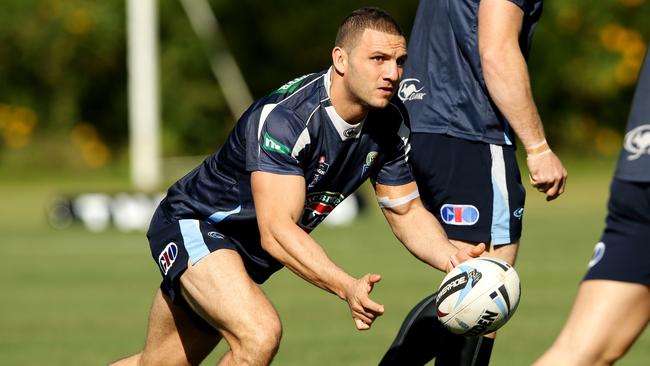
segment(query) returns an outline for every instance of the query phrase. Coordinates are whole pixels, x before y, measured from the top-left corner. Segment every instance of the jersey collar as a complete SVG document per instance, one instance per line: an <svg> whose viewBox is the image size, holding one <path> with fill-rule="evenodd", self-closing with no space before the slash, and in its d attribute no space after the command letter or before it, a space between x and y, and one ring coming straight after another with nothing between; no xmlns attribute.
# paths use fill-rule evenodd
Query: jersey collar
<svg viewBox="0 0 650 366"><path fill-rule="evenodd" d="M350 124L340 117L330 102L328 106L324 107L332 123L343 141L350 139L359 138L366 119L365 118L360 122L356 124ZM332 67L330 67L325 75L323 79L324 85L328 98L330 97L331 75Z"/></svg>

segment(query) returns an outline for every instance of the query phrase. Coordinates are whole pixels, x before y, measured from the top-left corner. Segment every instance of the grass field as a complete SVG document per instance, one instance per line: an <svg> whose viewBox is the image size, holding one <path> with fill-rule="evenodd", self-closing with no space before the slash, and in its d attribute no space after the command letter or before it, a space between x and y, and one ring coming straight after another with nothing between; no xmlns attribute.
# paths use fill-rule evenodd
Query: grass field
<svg viewBox="0 0 650 366"><path fill-rule="evenodd" d="M123 233L116 230L92 233L78 227L62 230L50 229L45 220L45 204L58 192L112 190L127 186L124 181L106 174L98 177L0 177L0 184L0 250L0 365L100 365L139 350L143 343L148 307L159 280L158 272L150 256L144 233ZM377 271L384 277L372 295L386 306L386 314L368 332L356 332L345 304L335 297L307 284L284 269L262 287L276 305L284 324L284 338L275 365L376 365L411 306L436 288L442 276L411 257L393 237L374 205L371 211L348 228L321 227L315 234L335 261L354 275ZM524 235L517 268L522 280L522 300L517 314L501 332L493 354L493 365L528 365L550 345L565 319L592 249L602 231L608 183L614 162L571 164L569 190L558 202L546 203L539 194L529 189ZM636 366L650 364L650 335L647 331L619 365ZM214 364L225 348L222 344L204 364Z"/></svg>

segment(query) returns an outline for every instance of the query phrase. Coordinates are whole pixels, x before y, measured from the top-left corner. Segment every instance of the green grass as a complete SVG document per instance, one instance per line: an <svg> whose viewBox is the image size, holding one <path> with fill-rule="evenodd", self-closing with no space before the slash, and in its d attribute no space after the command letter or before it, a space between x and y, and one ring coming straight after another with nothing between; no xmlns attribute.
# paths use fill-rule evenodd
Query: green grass
<svg viewBox="0 0 650 366"><path fill-rule="evenodd" d="M63 230L51 229L45 222L45 204L60 192L107 189L112 191L127 186L123 180L107 175L81 179L42 177L0 178L0 254L3 260L0 269L0 363L8 365L101 365L139 350L143 343L149 305L159 281L158 271L150 256L144 233L124 233L113 230L93 234L78 226ZM375 365L393 338L403 318L413 305L436 288L442 276L411 257L393 237L379 212L374 208L352 226L340 228L322 227L314 234L335 261L355 276L374 271L384 276L373 293L373 298L385 305L386 313L368 332L356 332L345 303L334 296L317 289L284 269L262 286L278 309L284 324L284 337L275 365ZM556 202L546 203L539 194L529 189L524 233L518 263L523 289L522 301L515 317L500 333L493 355L493 365L528 365L548 347L564 322L592 249L602 230L612 161L601 163L583 163L570 166L571 177L567 194ZM619 365L645 365L650 359L650 334L646 332ZM222 343L204 364L214 364L226 347Z"/></svg>

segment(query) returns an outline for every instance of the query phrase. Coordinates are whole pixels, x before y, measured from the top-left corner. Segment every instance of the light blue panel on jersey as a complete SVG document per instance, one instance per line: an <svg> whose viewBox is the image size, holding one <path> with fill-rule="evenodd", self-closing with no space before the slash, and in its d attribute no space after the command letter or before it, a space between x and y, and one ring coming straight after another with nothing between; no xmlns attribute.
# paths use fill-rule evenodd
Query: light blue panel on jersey
<svg viewBox="0 0 650 366"><path fill-rule="evenodd" d="M198 221L196 220L184 219L186 220L179 220L179 223L184 242L185 247L188 253L191 263L195 264L204 257L208 255L210 252L203 238Z"/></svg>
<svg viewBox="0 0 650 366"><path fill-rule="evenodd" d="M493 204L492 223L491 232L493 245L507 244L511 242L510 233L510 214L508 192L506 180L506 176L505 161L503 155L503 147L496 145L490 145L492 160L492 166Z"/></svg>
<svg viewBox="0 0 650 366"><path fill-rule="evenodd" d="M239 213L241 210L241 205L230 211L222 211L213 213L208 219L214 223L216 223L220 222L230 215Z"/></svg>

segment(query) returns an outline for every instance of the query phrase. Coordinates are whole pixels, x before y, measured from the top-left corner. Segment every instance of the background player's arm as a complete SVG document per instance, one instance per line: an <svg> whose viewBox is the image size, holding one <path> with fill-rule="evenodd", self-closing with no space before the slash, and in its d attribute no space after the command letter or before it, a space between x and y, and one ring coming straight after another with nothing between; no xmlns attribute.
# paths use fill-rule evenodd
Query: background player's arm
<svg viewBox="0 0 650 366"><path fill-rule="evenodd" d="M459 250L448 239L444 230L437 220L423 205L419 197L403 203L399 200L418 190L414 181L404 185L392 186L376 184L375 191L377 197L386 201L400 203L391 207L383 207L382 210L395 235L414 256L426 263L442 271L449 272L456 264L480 255L486 249L483 244L476 246L468 252Z"/></svg>
<svg viewBox="0 0 650 366"><path fill-rule="evenodd" d="M482 69L489 94L501 112L506 118L525 147L528 155L527 161L532 185L547 195L547 199L554 199L564 191L567 173L558 157L552 152L546 142L542 122L533 99L527 65L519 45L519 37L524 15L521 8L508 0L482 0L479 6L479 49Z"/></svg>
<svg viewBox="0 0 650 366"><path fill-rule="evenodd" d="M374 285L381 277L377 274L368 274L359 279L352 277L335 264L326 254L320 245L296 224L302 215L305 198L305 182L303 176L281 175L257 171L252 173L251 182L258 224L263 248L293 272L309 282L346 300L350 307L358 330L368 329L375 318L383 313L384 308L370 299L369 295Z"/></svg>

